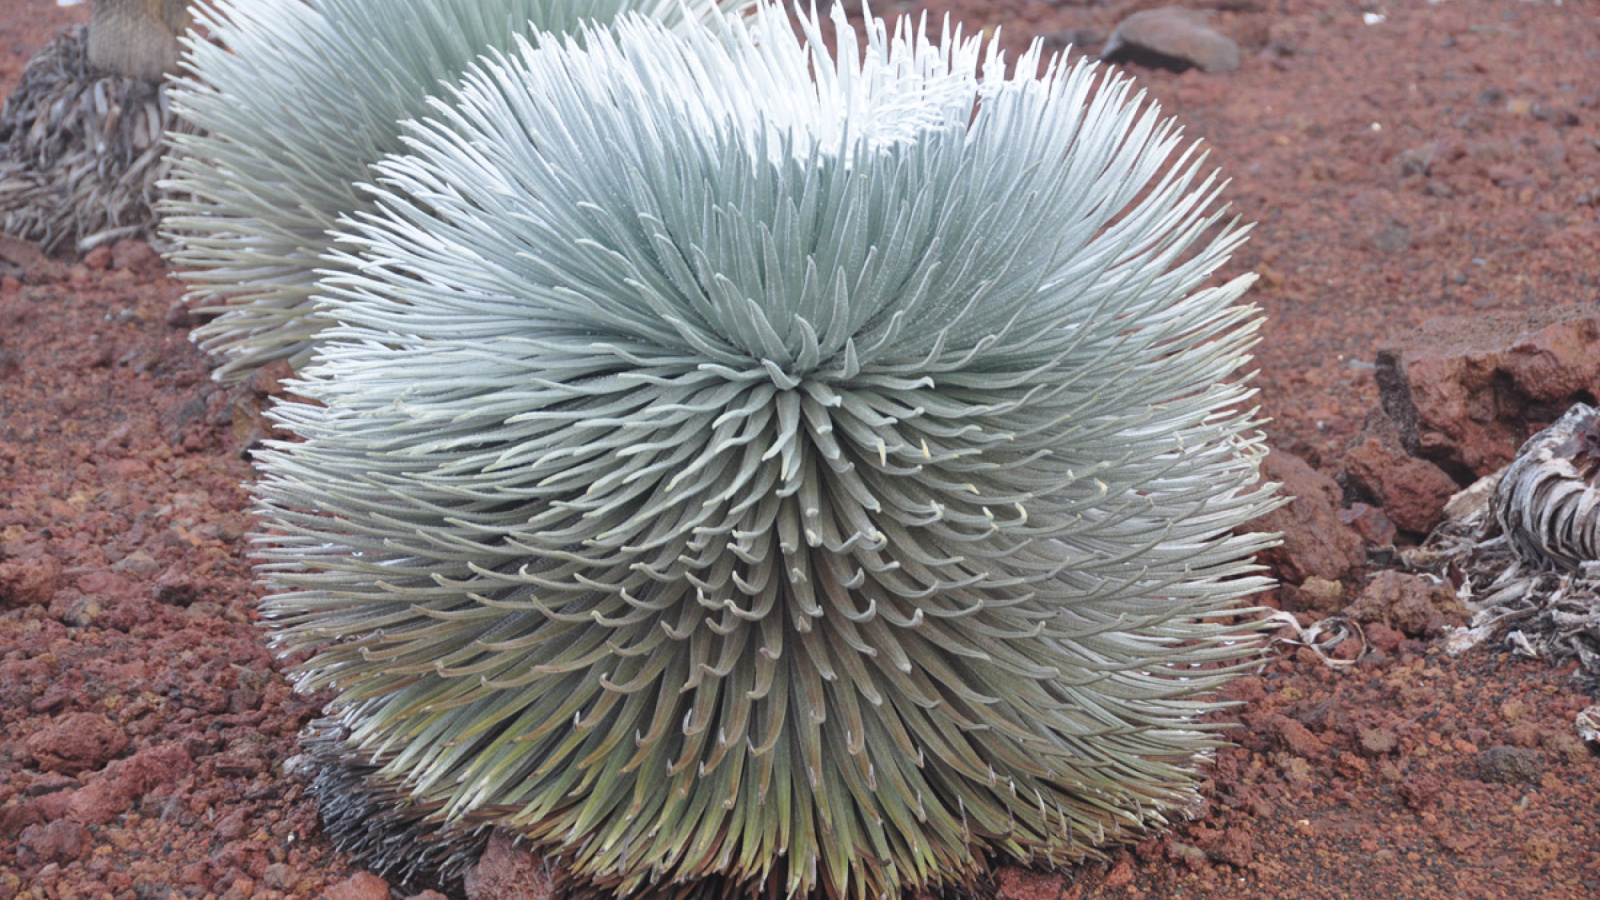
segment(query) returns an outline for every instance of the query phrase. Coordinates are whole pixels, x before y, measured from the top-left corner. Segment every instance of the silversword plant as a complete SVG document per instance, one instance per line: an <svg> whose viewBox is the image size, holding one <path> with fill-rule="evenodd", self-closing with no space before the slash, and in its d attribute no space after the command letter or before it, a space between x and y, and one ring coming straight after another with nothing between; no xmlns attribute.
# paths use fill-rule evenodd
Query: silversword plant
<svg viewBox="0 0 1600 900"><path fill-rule="evenodd" d="M439 93L481 55L538 32L569 35L586 22L608 23L624 12L640 11L682 28L745 6L750 0L219 0L196 9L196 19L212 39L187 39L187 73L173 99L178 111L202 133L171 135L181 157L168 187L178 198L164 205L165 229L178 246L170 258L194 284L189 302L218 317L193 332L200 346L223 355L217 378L239 381L266 363L285 358L297 367L308 359L324 322L312 318L320 271L341 265L325 257L342 217L373 211L373 198L356 187L371 180L370 166L403 147L401 122L424 114L429 96Z"/></svg>
<svg viewBox="0 0 1600 900"><path fill-rule="evenodd" d="M407 134L409 154L387 158L327 287L322 350L275 415L300 438L262 455L260 554L274 593L263 604L278 649L308 652L299 685L339 691L332 709L378 780L442 824L493 821L559 857L573 877L610 890L689 890L701 879L761 893L863 897L973 883L993 858L1070 863L1193 808L1196 763L1218 744L1214 690L1258 650L1237 601L1264 586L1251 555L1270 539L1233 530L1276 502L1257 480L1262 445L1242 374L1260 315L1238 301L1252 277L1211 281L1245 233L1214 207L1220 184L1176 128L1122 78L1025 54L1012 74L978 39L870 20L864 49L836 11L831 56L814 12L796 35L782 9L761 7L753 19L685 33L637 16L566 42L545 36L477 66Z"/></svg>

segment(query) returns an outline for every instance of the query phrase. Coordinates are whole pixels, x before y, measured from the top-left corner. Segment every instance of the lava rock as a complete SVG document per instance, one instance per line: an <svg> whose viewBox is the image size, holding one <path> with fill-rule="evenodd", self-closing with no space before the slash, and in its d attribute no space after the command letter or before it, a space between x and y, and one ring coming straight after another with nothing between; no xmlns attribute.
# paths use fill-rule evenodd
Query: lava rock
<svg viewBox="0 0 1600 900"><path fill-rule="evenodd" d="M65 266L49 257L35 244L10 235L0 234L0 271L9 274L20 273L28 283L38 283L42 281L56 281L65 277Z"/></svg>
<svg viewBox="0 0 1600 900"><path fill-rule="evenodd" d="M22 791L25 796L34 797L42 796L78 786L77 779L55 772L45 772L32 779Z"/></svg>
<svg viewBox="0 0 1600 900"><path fill-rule="evenodd" d="M1311 576L1335 582L1365 561L1360 537L1339 520L1340 488L1332 479L1318 472L1300 458L1283 450L1272 449L1262 463L1262 478L1282 484L1282 494L1293 498L1288 504L1250 522L1244 530L1255 532L1278 532L1283 535L1282 544L1259 553L1257 558L1282 583L1301 585Z"/></svg>
<svg viewBox="0 0 1600 900"><path fill-rule="evenodd" d="M1512 784L1538 784L1542 770L1542 757L1538 751L1526 748L1498 745L1478 753L1476 764L1478 777L1485 782Z"/></svg>
<svg viewBox="0 0 1600 900"><path fill-rule="evenodd" d="M1380 253L1392 255L1402 253L1411 247L1412 241L1411 233L1404 225L1392 222L1383 226L1373 233L1371 242L1373 249Z"/></svg>
<svg viewBox="0 0 1600 900"><path fill-rule="evenodd" d="M1383 653L1394 653L1406 638L1402 632L1380 622L1372 622L1364 625L1364 634L1372 648Z"/></svg>
<svg viewBox="0 0 1600 900"><path fill-rule="evenodd" d="M252 777L266 771L271 764L267 739L258 734L248 734L229 743L227 747L213 758L213 764L218 774L230 777Z"/></svg>
<svg viewBox="0 0 1600 900"><path fill-rule="evenodd" d="M1469 615L1449 585L1432 582L1418 575L1387 570L1378 573L1364 589L1354 603L1344 609L1344 616L1364 622L1379 622L1391 626L1412 637L1421 637L1437 632L1447 626L1464 624Z"/></svg>
<svg viewBox="0 0 1600 900"><path fill-rule="evenodd" d="M1409 808L1419 811L1426 810L1433 805L1444 788L1446 783L1443 777L1435 773L1426 772L1410 775L1396 786L1396 792Z"/></svg>
<svg viewBox="0 0 1600 900"><path fill-rule="evenodd" d="M180 742L173 741L155 745L109 765L103 773L78 790L72 791L67 799L66 814L75 821L88 825L99 825L110 821L130 809L139 798L182 780L194 770L192 759Z"/></svg>
<svg viewBox="0 0 1600 900"><path fill-rule="evenodd" d="M996 888L993 897L997 900L1027 900L1059 893L1059 889L1053 892L1051 887L1060 888L1054 879L1054 873L1034 872L1012 867L1006 867L995 874Z"/></svg>
<svg viewBox="0 0 1600 900"><path fill-rule="evenodd" d="M1167 847L1167 858L1173 862L1181 864L1193 872L1198 872L1207 868L1207 856L1199 847L1179 841L1172 841Z"/></svg>
<svg viewBox="0 0 1600 900"><path fill-rule="evenodd" d="M15 851L17 861L24 866L44 865L53 863L64 864L81 858L90 843L90 836L86 828L80 824L66 820L58 820L46 824L29 826L21 834Z"/></svg>
<svg viewBox="0 0 1600 900"><path fill-rule="evenodd" d="M483 854L477 863L465 875L463 886L467 900L550 900L554 895L555 886L550 867L526 848L520 847L504 832L496 830L491 836Z"/></svg>
<svg viewBox="0 0 1600 900"><path fill-rule="evenodd" d="M236 451L241 458L248 458L269 439L279 436L267 413L274 403L285 396L284 382L293 377L294 373L286 360L277 360L257 370L243 383L230 392L229 407L232 435Z"/></svg>
<svg viewBox="0 0 1600 900"><path fill-rule="evenodd" d="M1344 606L1343 587L1340 582L1310 576L1300 586L1284 585L1282 591L1285 609L1289 611L1307 611L1331 615Z"/></svg>
<svg viewBox="0 0 1600 900"><path fill-rule="evenodd" d="M1329 752L1326 743L1303 724L1285 716L1278 715L1271 718L1265 723L1271 740L1277 746L1303 758L1315 760L1325 758Z"/></svg>
<svg viewBox="0 0 1600 900"><path fill-rule="evenodd" d="M191 606L200 594L200 587L190 573L187 567L181 563L176 563L167 568L154 582L153 597L160 604L182 607Z"/></svg>
<svg viewBox="0 0 1600 900"><path fill-rule="evenodd" d="M1558 418L1575 402L1592 402L1600 393L1600 304L1588 303L1522 312L1491 313L1433 318L1403 343L1379 350L1375 366L1382 407L1396 427L1405 452L1435 463L1463 484L1508 464L1523 441Z"/></svg>
<svg viewBox="0 0 1600 900"><path fill-rule="evenodd" d="M40 768L50 771L71 774L98 769L127 749L129 739L123 729L101 715L92 713L69 713L54 720L24 742L25 748Z"/></svg>
<svg viewBox="0 0 1600 900"><path fill-rule="evenodd" d="M279 862L267 865L262 872L261 881L264 887L274 890L288 891L294 889L300 880L295 868L286 863Z"/></svg>
<svg viewBox="0 0 1600 900"><path fill-rule="evenodd" d="M189 329L200 323L201 319L191 311L187 303L181 299L170 304L163 318L164 324L173 329Z"/></svg>
<svg viewBox="0 0 1600 900"><path fill-rule="evenodd" d="M46 555L35 555L0 561L0 608L45 605L49 603L58 586L62 573L60 565L54 558Z"/></svg>
<svg viewBox="0 0 1600 900"><path fill-rule="evenodd" d="M37 803L26 802L0 804L0 841L6 841L16 838L29 827L46 823L46 816Z"/></svg>
<svg viewBox="0 0 1600 900"><path fill-rule="evenodd" d="M99 597L84 595L59 597L50 604L50 613L51 617L71 627L84 628L96 624L104 608L104 604Z"/></svg>
<svg viewBox="0 0 1600 900"><path fill-rule="evenodd" d="M1102 44L1106 38L1104 34L1092 28L1081 27L1059 30L1040 34L1039 38L1047 52L1058 53L1073 48L1081 50L1088 47Z"/></svg>
<svg viewBox="0 0 1600 900"><path fill-rule="evenodd" d="M118 574L141 579L153 577L162 571L162 565L145 551L137 550L125 556L112 566L112 570Z"/></svg>
<svg viewBox="0 0 1600 900"><path fill-rule="evenodd" d="M1367 546L1378 548L1393 547L1397 529L1381 508L1357 501L1351 504L1349 508L1342 510L1339 515L1340 521L1355 530Z"/></svg>
<svg viewBox="0 0 1600 900"><path fill-rule="evenodd" d="M1364 756L1375 757L1386 756L1395 752L1399 744L1398 737L1392 729L1382 726L1369 728L1360 728L1357 733L1357 742L1359 750Z"/></svg>
<svg viewBox="0 0 1600 900"><path fill-rule="evenodd" d="M390 886L385 880L369 872L362 871L355 874L344 880L327 887L320 896L322 900L390 900Z"/></svg>
<svg viewBox="0 0 1600 900"><path fill-rule="evenodd" d="M1165 7L1136 13L1118 24L1107 41L1101 57L1108 62L1129 61L1152 67L1182 70L1195 66L1208 73L1224 73L1236 71L1241 64L1240 49L1233 39L1212 28L1207 17L1194 11L1176 7Z"/></svg>
<svg viewBox="0 0 1600 900"><path fill-rule="evenodd" d="M1460 487L1441 467L1406 453L1394 423L1380 410L1369 416L1363 433L1346 453L1341 480L1348 494L1370 500L1383 508L1387 518L1398 529L1424 535L1441 522L1445 505Z"/></svg>
<svg viewBox="0 0 1600 900"><path fill-rule="evenodd" d="M111 268L117 270L128 270L141 277L145 277L163 268L164 264L160 256L144 240L124 239L118 241L112 246L109 259Z"/></svg>
<svg viewBox="0 0 1600 900"><path fill-rule="evenodd" d="M1193 831L1196 837L1196 845L1203 850L1208 858L1214 862L1224 863L1239 869L1247 868L1254 859L1253 840L1247 830L1240 828L1213 829L1197 826Z"/></svg>

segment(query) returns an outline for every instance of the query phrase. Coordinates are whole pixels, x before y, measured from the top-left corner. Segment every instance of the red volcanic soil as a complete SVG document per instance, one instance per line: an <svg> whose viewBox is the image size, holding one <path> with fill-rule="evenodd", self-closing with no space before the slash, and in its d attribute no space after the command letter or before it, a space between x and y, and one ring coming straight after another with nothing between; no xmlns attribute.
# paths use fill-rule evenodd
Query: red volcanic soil
<svg viewBox="0 0 1600 900"><path fill-rule="evenodd" d="M212 383L207 361L189 342L179 286L142 243L55 261L0 238L0 898L384 897L389 889L326 845L301 783L284 771L300 730L325 698L295 696L254 623L257 597L247 551L249 462L239 452L262 395ZM1600 10L1585 0L1191 0L1243 48L1243 65L1233 74L1131 69L1233 180L1225 195L1239 214L1260 224L1233 267L1263 276L1250 296L1269 316L1256 356L1272 443L1335 475L1377 400L1372 364L1378 347L1440 314L1536 311L1594 301L1600 264ZM1193 821L1069 871L999 870L988 892L1000 898L1589 898L1600 896L1600 759L1572 731L1573 713L1593 702L1573 670L1480 648L1454 659L1440 649L1438 620L1367 629L1371 649L1344 668L1284 643L1260 672L1231 686L1236 745L1219 753ZM1036 35L1098 53L1114 24L1153 0L972 0L884 3L876 12L950 11L974 30L996 25L1013 54ZM14 88L26 59L61 27L87 19L87 4L59 9L53 0L0 0L0 96ZM1334 603L1360 595L1371 570L1355 569L1335 591Z"/></svg>

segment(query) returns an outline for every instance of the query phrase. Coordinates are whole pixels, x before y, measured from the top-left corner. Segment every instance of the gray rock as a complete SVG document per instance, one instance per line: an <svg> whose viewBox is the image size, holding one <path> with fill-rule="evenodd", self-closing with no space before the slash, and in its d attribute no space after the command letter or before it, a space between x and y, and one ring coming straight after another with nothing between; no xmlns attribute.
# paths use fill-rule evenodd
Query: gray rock
<svg viewBox="0 0 1600 900"><path fill-rule="evenodd" d="M1209 73L1226 73L1238 70L1241 60L1239 47L1232 39L1212 28L1207 18L1198 12L1178 7L1166 7L1133 14L1116 26L1101 55L1107 62L1130 61L1155 67L1182 69L1195 66Z"/></svg>
<svg viewBox="0 0 1600 900"><path fill-rule="evenodd" d="M1537 750L1500 745L1482 751L1477 758L1478 777L1484 782L1538 784L1542 768L1542 759Z"/></svg>

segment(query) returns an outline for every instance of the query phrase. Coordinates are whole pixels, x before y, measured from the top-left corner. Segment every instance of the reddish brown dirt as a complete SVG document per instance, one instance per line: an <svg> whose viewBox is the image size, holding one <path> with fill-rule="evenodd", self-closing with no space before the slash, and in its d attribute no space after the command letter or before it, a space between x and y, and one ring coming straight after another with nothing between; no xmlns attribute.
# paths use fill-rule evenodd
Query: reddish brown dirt
<svg viewBox="0 0 1600 900"><path fill-rule="evenodd" d="M318 699L295 697L252 623L255 598L244 539L249 468L233 447L229 392L212 384L173 304L181 292L136 246L85 260L43 261L0 243L0 898L313 897L338 884L352 897L374 886L320 840L314 810L282 768ZM1379 345L1435 314L1531 309L1593 300L1600 267L1600 27L1592 3L1461 0L1365 3L1388 19L1370 26L1354 0L1204 0L1245 49L1243 68L1230 76L1136 70L1142 83L1234 179L1227 196L1259 228L1235 267L1263 274L1253 298L1271 316L1257 359L1273 440L1331 475L1377 397L1369 366ZM1369 630L1376 650L1348 669L1331 669L1309 650L1284 649L1258 675L1235 683L1238 746L1221 752L1195 822L1066 873L998 872L993 893L1018 900L1112 897L1293 898L1600 897L1600 761L1571 734L1572 713L1589 703L1569 671L1481 650L1452 661L1433 644L1380 627ZM1155 2L962 0L879 5L879 12L952 9L973 28L1001 25L1007 46L1070 30L1093 52L1121 17ZM0 0L0 95L10 92L28 55L88 7L58 8L52 0Z"/></svg>

